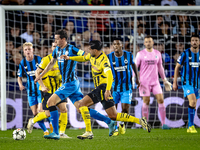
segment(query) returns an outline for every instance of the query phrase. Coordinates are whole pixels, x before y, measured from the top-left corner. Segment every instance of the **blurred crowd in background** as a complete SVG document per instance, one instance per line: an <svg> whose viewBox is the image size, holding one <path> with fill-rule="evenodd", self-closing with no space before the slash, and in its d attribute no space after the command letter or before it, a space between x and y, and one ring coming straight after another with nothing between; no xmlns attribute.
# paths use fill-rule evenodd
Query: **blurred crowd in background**
<svg viewBox="0 0 200 150"><path fill-rule="evenodd" d="M49 12L25 11L6 11L6 49L7 71L7 78L16 78L19 64L23 57L23 53L22 46L24 42L33 42L34 54L43 57L51 53L52 51L52 43L54 40L54 34L57 29L65 29L69 38L67 39L68 43L73 45L87 52L90 40L99 40L103 42L103 51L107 54L113 51L112 40L116 36L121 38L123 42L123 49L129 51L136 53L144 48L143 42L146 35L151 35L154 40L154 48L160 51L162 54L166 77L173 78L176 60L185 49L190 47L190 36L196 33L200 35L200 19L198 11L196 14L167 12L163 13L153 13L139 16L140 12L138 12L137 22L136 45L135 51L133 46L134 32L134 12L116 11L86 11L82 12L78 11L73 11L66 14L62 12ZM37 0L5 0L0 3L2 4L11 5L11 4L28 5L91 5L89 6L98 5L102 6L109 5L134 5L134 0L90 0L86 1L82 0L68 0L64 3L58 0L45 0L41 1ZM138 5L161 5L166 6L189 5L196 5L197 1L186 0L182 1L168 0L157 1L151 0L137 0ZM78 63L77 70L77 75L84 78L85 82L92 80L90 72L90 65L87 61L86 63Z"/></svg>

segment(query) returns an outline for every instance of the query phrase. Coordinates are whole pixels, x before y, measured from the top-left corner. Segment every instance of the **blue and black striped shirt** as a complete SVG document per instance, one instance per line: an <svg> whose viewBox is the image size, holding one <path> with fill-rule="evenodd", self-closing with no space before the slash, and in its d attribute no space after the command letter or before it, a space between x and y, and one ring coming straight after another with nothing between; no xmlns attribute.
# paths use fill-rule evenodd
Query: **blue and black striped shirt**
<svg viewBox="0 0 200 150"><path fill-rule="evenodd" d="M35 79L35 71L40 63L41 61L41 57L39 56L34 55L34 59L32 61L28 61L24 58L20 63L19 66L18 75L19 77L23 77L23 75L26 75L27 79L27 85L26 83L27 92L28 96L38 96L40 92L39 89L39 85L38 81L35 85L34 81Z"/></svg>
<svg viewBox="0 0 200 150"><path fill-rule="evenodd" d="M53 58L56 58L58 61L59 69L62 76L62 82L63 84L69 82L71 82L77 79L76 72L75 74L75 69L77 62L72 60L68 60L62 59L60 57L61 55L74 56L80 56L84 55L84 51L81 50L77 48L72 45L68 44L65 48L61 49L61 48L57 46L54 50L52 54Z"/></svg>
<svg viewBox="0 0 200 150"><path fill-rule="evenodd" d="M121 92L129 90L133 89L132 88L132 66L130 65L134 64L133 60L133 56L132 53L128 52L123 50L123 55L120 57L116 57L113 51L112 53L111 53L107 55L110 61L111 65L111 67L113 75L114 81L112 85L114 91Z"/></svg>
<svg viewBox="0 0 200 150"><path fill-rule="evenodd" d="M199 54L200 52L196 53L193 53L190 48L188 49L186 49L181 55L178 59L177 61L182 67L181 73L181 77L182 85L189 85L193 86L193 87L198 89L199 88L198 83L199 85L198 81L199 83L198 79L200 71L199 67L200 63L200 54Z"/></svg>

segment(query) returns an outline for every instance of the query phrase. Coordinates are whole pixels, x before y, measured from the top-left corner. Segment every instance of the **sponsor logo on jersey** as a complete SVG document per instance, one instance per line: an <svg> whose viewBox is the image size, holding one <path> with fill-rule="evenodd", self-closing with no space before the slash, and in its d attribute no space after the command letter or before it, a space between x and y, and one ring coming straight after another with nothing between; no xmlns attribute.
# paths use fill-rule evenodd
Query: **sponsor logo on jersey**
<svg viewBox="0 0 200 150"><path fill-rule="evenodd" d="M118 72L125 71L127 68L127 64L126 66L114 67L114 69Z"/></svg>

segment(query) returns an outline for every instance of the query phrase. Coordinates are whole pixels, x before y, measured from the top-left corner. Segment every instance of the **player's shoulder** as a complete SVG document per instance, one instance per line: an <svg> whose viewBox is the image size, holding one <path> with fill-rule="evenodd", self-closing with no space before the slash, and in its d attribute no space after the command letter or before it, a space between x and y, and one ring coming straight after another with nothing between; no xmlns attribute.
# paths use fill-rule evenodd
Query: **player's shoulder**
<svg viewBox="0 0 200 150"><path fill-rule="evenodd" d="M42 57L37 55L34 55L34 59L42 59Z"/></svg>
<svg viewBox="0 0 200 150"><path fill-rule="evenodd" d="M108 57L113 55L114 53L114 51L108 54L107 55Z"/></svg>
<svg viewBox="0 0 200 150"><path fill-rule="evenodd" d="M122 51L127 54L133 54L131 52L124 50Z"/></svg>

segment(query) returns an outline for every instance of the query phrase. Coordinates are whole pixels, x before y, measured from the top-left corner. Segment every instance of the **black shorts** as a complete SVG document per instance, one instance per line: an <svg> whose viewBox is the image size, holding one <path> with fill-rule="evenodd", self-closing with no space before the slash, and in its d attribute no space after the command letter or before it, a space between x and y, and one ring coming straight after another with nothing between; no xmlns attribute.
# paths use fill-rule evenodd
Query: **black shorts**
<svg viewBox="0 0 200 150"><path fill-rule="evenodd" d="M43 110L48 110L47 102L48 100L52 95L53 94L41 92L42 96L42 102ZM56 104L56 106L60 104L60 103L67 102L67 99L63 100Z"/></svg>
<svg viewBox="0 0 200 150"><path fill-rule="evenodd" d="M108 85L105 84L101 84L101 85L97 87L88 94L89 97L93 100L94 104L99 103L97 102L101 102L103 106L103 107L105 110L115 105L114 100L112 99L106 101L105 98L104 94L106 90L106 86Z"/></svg>

